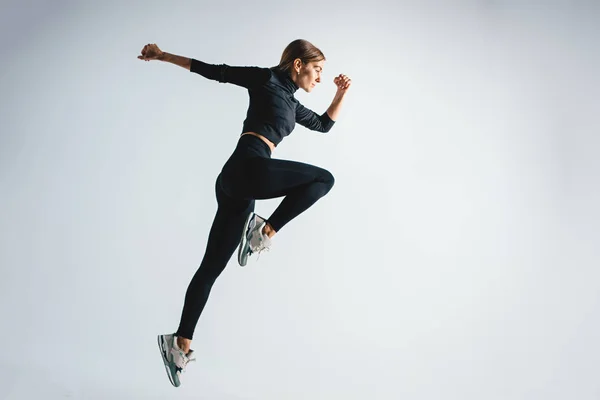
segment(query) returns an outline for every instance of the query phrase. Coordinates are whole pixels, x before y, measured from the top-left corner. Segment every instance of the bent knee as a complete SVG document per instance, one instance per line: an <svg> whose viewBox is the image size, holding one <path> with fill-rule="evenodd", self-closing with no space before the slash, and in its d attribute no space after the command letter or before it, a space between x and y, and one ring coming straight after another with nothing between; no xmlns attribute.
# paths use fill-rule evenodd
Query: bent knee
<svg viewBox="0 0 600 400"><path fill-rule="evenodd" d="M331 172L325 169L322 169L319 181L325 184L327 188L327 192L334 186L335 182L335 178Z"/></svg>
<svg viewBox="0 0 600 400"><path fill-rule="evenodd" d="M330 187L333 187L335 183L335 178L331 172L327 171L328 175L328 180Z"/></svg>

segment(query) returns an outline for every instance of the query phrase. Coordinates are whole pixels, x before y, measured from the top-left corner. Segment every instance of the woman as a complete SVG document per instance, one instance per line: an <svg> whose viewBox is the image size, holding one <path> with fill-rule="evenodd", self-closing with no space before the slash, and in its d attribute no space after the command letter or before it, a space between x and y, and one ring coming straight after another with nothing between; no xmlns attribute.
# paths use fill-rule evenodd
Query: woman
<svg viewBox="0 0 600 400"><path fill-rule="evenodd" d="M138 58L146 61L157 60L174 64L214 81L233 84L247 89L249 94L249 108L237 146L217 177L215 188L218 207L209 235L204 257L187 290L179 327L175 334L159 335L158 341L169 379L174 386L180 386L180 378L187 364L194 359L190 345L195 328L213 285L237 248L239 265L245 266L249 256L269 248L272 237L288 223L328 193L334 184L334 176L325 169L302 163L271 158L272 152L279 143L293 131L296 123L314 131L328 132L337 120L343 100L352 81L342 73L334 79L338 91L326 113L320 115L300 104L293 94L300 88L310 93L320 81L325 58L322 52L308 41L299 39L290 43L283 52L279 65L269 68L250 66L235 66L211 64L161 51L156 44L145 45ZM254 213L255 199L270 199L286 196L269 218L262 218Z"/></svg>

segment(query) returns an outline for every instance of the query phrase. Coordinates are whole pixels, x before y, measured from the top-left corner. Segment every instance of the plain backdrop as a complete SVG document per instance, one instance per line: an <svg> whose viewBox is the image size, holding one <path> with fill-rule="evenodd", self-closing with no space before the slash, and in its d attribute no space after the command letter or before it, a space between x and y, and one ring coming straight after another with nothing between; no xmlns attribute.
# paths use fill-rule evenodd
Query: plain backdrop
<svg viewBox="0 0 600 400"><path fill-rule="evenodd" d="M263 0L252 2L67 1L7 0L0 10L0 399L236 399L586 400L599 399L600 327L599 157L600 7L593 1L312 2ZM338 122L328 135L297 127L272 156L310 163L329 169L337 180L332 192L278 233L271 250L241 269L233 259L216 283L191 345L198 355L177 390L169 384L156 344L156 335L176 330L187 286L200 262L215 209L214 180L236 144L249 101L245 89L212 81L173 65L136 59L145 43L156 43L165 51L217 64L276 66L286 44L300 37L320 46L327 58L322 82L311 95L299 90L296 97L313 111L324 112L336 92L333 78L342 72L354 80ZM258 202L256 212L268 215L281 199Z"/></svg>

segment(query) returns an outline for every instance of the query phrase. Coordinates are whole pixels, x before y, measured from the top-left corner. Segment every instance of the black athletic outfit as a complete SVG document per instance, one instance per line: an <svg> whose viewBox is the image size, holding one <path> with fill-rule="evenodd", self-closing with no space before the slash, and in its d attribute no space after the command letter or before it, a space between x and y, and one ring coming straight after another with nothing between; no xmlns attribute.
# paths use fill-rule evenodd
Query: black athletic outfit
<svg viewBox="0 0 600 400"><path fill-rule="evenodd" d="M272 159L270 147L258 137L251 135L242 135L235 149L217 177L215 187L218 208L210 230L204 257L187 290L180 322L176 335L191 340L198 320L203 310L215 281L224 269L239 245L245 221L250 212L254 211L255 200L285 197L267 221L277 233L290 221L306 210L322 197L328 193L334 184L334 178L330 172L322 168L298 162ZM230 83L246 88L249 94L249 106L242 132L252 131L263 135L276 145L292 132L296 123L315 131L328 132L334 124L327 113L318 114L299 103L294 94L299 88L288 74L276 67L268 68L244 66L215 65L192 59L190 71L222 83Z"/></svg>

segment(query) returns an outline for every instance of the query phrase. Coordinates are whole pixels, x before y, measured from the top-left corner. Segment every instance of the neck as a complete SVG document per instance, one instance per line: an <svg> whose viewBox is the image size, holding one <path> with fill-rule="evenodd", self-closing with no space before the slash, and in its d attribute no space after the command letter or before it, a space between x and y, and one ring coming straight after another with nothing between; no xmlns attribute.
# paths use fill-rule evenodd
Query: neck
<svg viewBox="0 0 600 400"><path fill-rule="evenodd" d="M297 75L291 71L287 71L282 69L279 67L275 67L275 68L281 75L286 82L289 89L294 92L298 90L300 86L296 83L297 79Z"/></svg>

